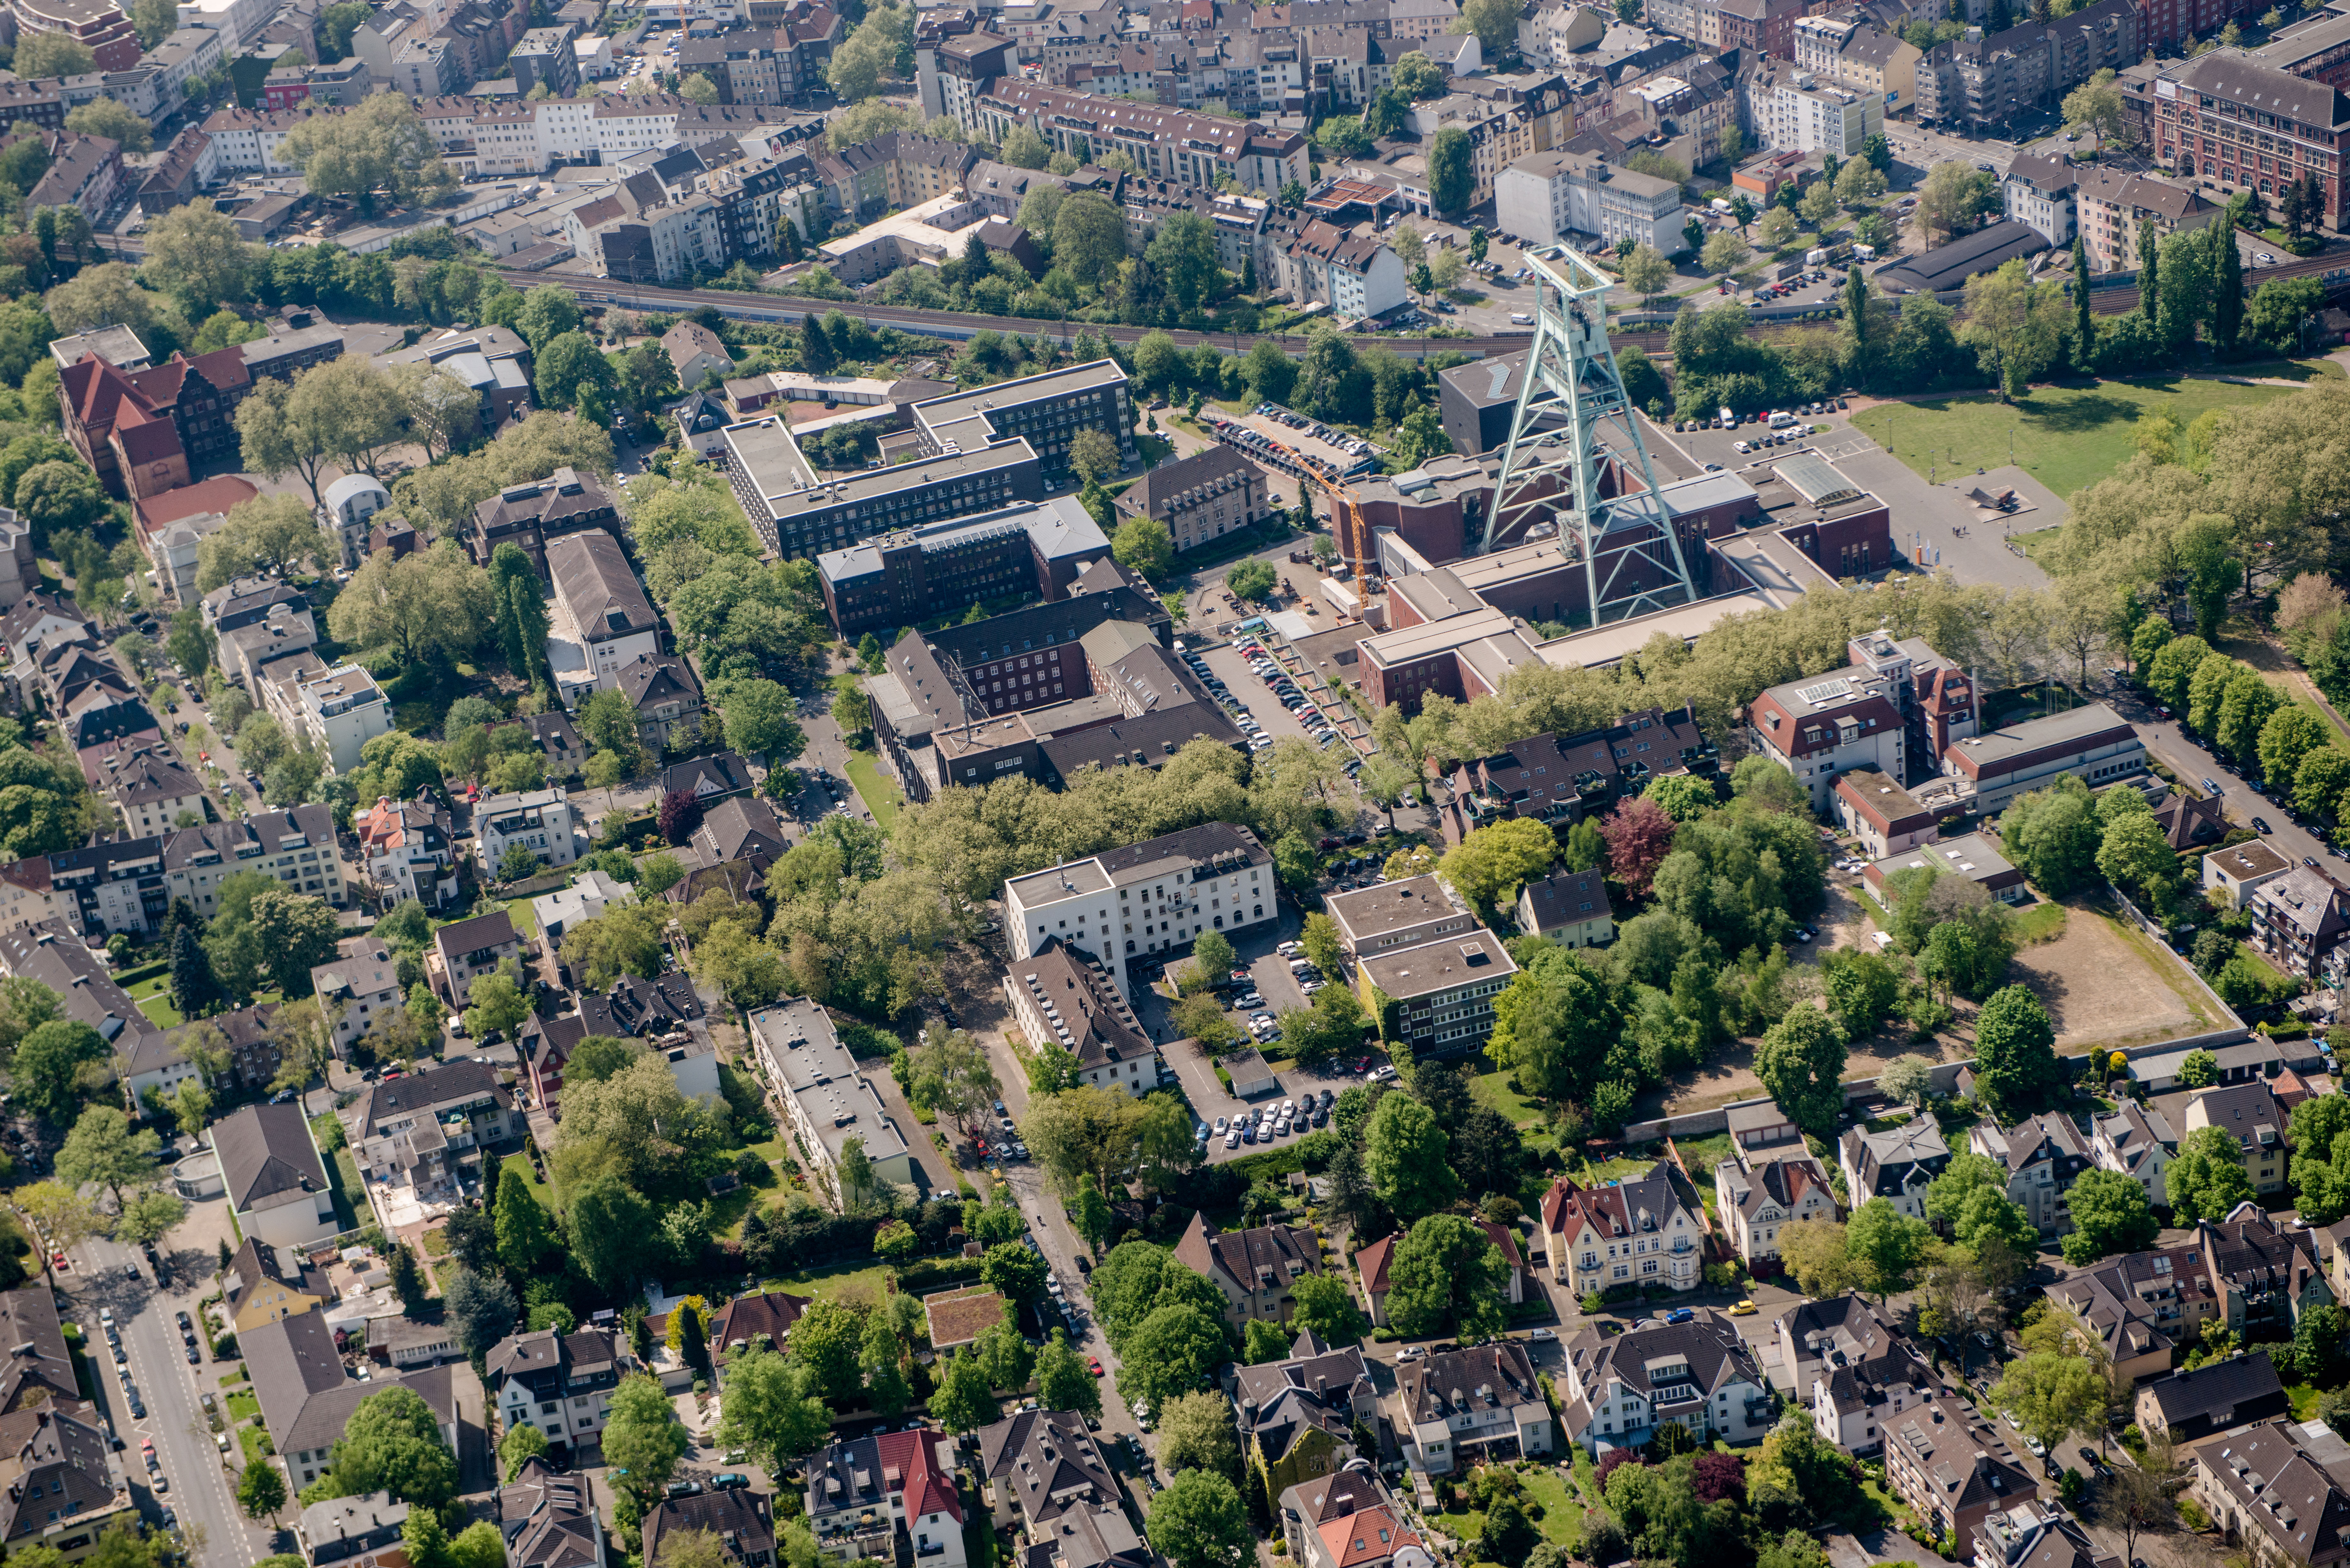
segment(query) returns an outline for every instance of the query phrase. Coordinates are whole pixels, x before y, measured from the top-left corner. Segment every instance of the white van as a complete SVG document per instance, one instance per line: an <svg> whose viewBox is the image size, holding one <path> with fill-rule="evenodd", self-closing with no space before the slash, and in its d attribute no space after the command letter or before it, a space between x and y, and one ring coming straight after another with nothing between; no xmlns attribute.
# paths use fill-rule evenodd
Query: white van
<svg viewBox="0 0 2350 1568"><path fill-rule="evenodd" d="M1785 411L1773 411L1769 418L1769 427L1774 431L1784 431L1797 422L1794 415Z"/></svg>

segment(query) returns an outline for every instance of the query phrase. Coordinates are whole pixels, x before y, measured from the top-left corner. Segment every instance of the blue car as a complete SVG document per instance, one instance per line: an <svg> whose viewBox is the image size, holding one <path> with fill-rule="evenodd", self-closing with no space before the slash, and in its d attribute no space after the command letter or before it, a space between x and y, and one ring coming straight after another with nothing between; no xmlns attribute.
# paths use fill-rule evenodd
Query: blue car
<svg viewBox="0 0 2350 1568"><path fill-rule="evenodd" d="M1669 1324L1686 1324L1693 1321L1695 1315L1692 1309L1686 1307L1672 1309L1665 1314L1665 1322Z"/></svg>

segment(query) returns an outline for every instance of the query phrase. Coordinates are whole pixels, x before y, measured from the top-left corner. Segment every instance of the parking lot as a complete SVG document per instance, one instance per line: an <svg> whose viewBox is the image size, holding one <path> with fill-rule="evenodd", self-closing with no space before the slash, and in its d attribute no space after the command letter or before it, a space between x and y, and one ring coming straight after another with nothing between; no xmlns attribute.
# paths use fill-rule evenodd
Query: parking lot
<svg viewBox="0 0 2350 1568"><path fill-rule="evenodd" d="M1306 726L1300 715L1284 705L1240 650L1241 646L1263 646L1247 638L1232 642L1202 645L1198 639L1180 639L1188 654L1200 659L1192 667L1224 683L1225 691L1211 694L1232 699L1228 713L1237 705L1263 733L1251 737L1253 750L1266 750L1274 741L1293 737L1318 746L1321 735ZM1345 740L1332 741L1331 747L1344 751Z"/></svg>

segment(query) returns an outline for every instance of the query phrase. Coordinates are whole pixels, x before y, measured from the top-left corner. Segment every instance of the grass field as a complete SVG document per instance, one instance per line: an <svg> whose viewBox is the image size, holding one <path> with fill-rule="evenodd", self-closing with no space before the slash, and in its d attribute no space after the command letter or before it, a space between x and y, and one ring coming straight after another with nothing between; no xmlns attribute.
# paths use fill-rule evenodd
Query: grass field
<svg viewBox="0 0 2350 1568"><path fill-rule="evenodd" d="M901 790L880 772L873 753L867 752L850 752L846 770L875 822L885 833L891 829L904 797Z"/></svg>
<svg viewBox="0 0 2350 1568"><path fill-rule="evenodd" d="M879 1264L853 1268L827 1268L805 1271L764 1281L761 1289L767 1291L780 1290L823 1298L837 1297L844 1293L859 1289L877 1296L880 1294L888 1267Z"/></svg>
<svg viewBox="0 0 2350 1568"><path fill-rule="evenodd" d="M1492 1109L1521 1129L1542 1123L1543 1114L1539 1106L1519 1095L1511 1085L1509 1071L1500 1071L1474 1076L1471 1082L1471 1094L1476 1102Z"/></svg>
<svg viewBox="0 0 2350 1568"><path fill-rule="evenodd" d="M2134 452L2139 419L2167 412L2184 428L2208 409L2254 404L2289 394L2293 389L2167 377L2099 382L2090 388L2043 388L2011 406L1985 397L1882 405L1856 413L1852 421L1922 476L2007 466L2012 460L2062 498L2106 475Z"/></svg>
<svg viewBox="0 0 2350 1568"><path fill-rule="evenodd" d="M1519 1480L1525 1498L1541 1504L1544 1513L1538 1525L1544 1540L1564 1547L1580 1544L1584 1507L1555 1469L1544 1469L1519 1473ZM1477 1541L1484 1528L1484 1512L1466 1508L1436 1515L1441 1529L1463 1542Z"/></svg>
<svg viewBox="0 0 2350 1568"><path fill-rule="evenodd" d="M2014 921L2014 929L2020 946L2054 940L2062 935L2065 928L2067 913L2065 906L2044 900L2022 913Z"/></svg>

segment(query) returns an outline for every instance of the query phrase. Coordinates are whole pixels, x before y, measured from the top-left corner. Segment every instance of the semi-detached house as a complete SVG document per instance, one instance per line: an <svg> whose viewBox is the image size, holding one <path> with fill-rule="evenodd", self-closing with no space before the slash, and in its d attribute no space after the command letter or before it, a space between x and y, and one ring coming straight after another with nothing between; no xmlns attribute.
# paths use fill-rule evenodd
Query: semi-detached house
<svg viewBox="0 0 2350 1568"><path fill-rule="evenodd" d="M1947 1167L1952 1155L1935 1119L1922 1115L1908 1122L1876 1134L1857 1127L1846 1130L1838 1142L1838 1161L1851 1201L1856 1207L1879 1196L1887 1199L1905 1216L1925 1220L1924 1199L1933 1179Z"/></svg>
<svg viewBox="0 0 2350 1568"><path fill-rule="evenodd" d="M1227 1232L1216 1231L1196 1213L1174 1249L1175 1259L1216 1285L1226 1299L1225 1321L1238 1330L1253 1320L1285 1324L1292 1315L1294 1282L1308 1274L1322 1272L1318 1238L1310 1228L1281 1225L1255 1227Z"/></svg>
<svg viewBox="0 0 2350 1568"><path fill-rule="evenodd" d="M1644 1178L1588 1189L1561 1176L1544 1196L1539 1211L1551 1276L1560 1284L1569 1284L1578 1297L1624 1285L1665 1285L1679 1293L1696 1289L1702 1282L1705 1224L1680 1199L1668 1166L1660 1161Z"/></svg>

